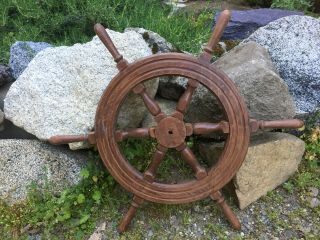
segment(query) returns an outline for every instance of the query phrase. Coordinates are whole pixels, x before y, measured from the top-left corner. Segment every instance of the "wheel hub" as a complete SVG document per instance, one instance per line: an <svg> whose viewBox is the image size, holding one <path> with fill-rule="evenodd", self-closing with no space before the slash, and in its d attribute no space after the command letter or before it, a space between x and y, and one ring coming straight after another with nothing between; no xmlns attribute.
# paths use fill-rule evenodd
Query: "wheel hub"
<svg viewBox="0 0 320 240"><path fill-rule="evenodd" d="M159 144L167 148L173 148L177 147L183 143L184 143L186 136L186 128L184 122L174 117L169 116L161 120L155 130L155 136Z"/></svg>

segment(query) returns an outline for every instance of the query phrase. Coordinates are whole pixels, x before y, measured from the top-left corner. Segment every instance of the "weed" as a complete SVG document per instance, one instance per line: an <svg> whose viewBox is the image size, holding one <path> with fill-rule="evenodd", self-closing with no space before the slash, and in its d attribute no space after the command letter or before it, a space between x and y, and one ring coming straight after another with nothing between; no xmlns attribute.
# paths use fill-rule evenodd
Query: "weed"
<svg viewBox="0 0 320 240"><path fill-rule="evenodd" d="M288 191L288 192L292 194L294 190L294 184L290 181L287 182L282 185L284 189Z"/></svg>
<svg viewBox="0 0 320 240"><path fill-rule="evenodd" d="M307 11L312 5L312 0L273 0L272 3L271 7L274 8L281 8L291 10L298 10Z"/></svg>
<svg viewBox="0 0 320 240"><path fill-rule="evenodd" d="M119 204L119 200L115 201L111 196L115 183L112 177L98 163L99 158L95 153L90 156L95 161L90 161L87 167L81 171L81 177L82 179L78 185L65 189L62 193L58 195L52 192L50 187L39 190L35 184L30 187L28 198L26 202L22 204L10 207L3 202L0 203L0 214L1 220L0 235L2 239L22 237L30 232L42 232L45 239L52 239L56 236L63 235L68 239L83 238L95 228L95 223L100 212L107 208L111 216L117 211L110 211L110 208L115 207Z"/></svg>

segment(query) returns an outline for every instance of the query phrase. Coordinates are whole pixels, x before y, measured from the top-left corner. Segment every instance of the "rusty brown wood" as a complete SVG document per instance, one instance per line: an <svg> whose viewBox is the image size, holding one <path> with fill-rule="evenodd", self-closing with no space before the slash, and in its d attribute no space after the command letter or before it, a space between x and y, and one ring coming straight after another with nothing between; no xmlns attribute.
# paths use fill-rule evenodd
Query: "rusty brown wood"
<svg viewBox="0 0 320 240"><path fill-rule="evenodd" d="M249 120L248 112L243 99L233 82L227 75L210 64L211 55L230 17L230 11L223 11L210 39L199 58L180 53L166 53L149 56L129 64L118 51L102 25L96 24L95 29L96 33L115 59L119 72L110 83L100 99L96 113L95 122L95 132L86 136L56 136L51 138L50 142L60 144L88 140L92 143L96 142L102 161L113 177L127 190L135 194L131 206L119 225L119 232L125 231L133 218L137 209L145 200L159 203L172 204L188 203L205 198L209 196L217 202L232 225L236 229L240 229L240 224L235 214L227 204L220 190L230 181L240 167L247 153L250 137L250 133L265 128L297 128L302 126L303 122L299 120L262 121L254 120ZM163 114L158 104L145 90L144 81L167 75L178 75L189 79L187 89L179 100L175 111L170 117ZM184 123L184 117L193 94L198 84L205 86L220 102L225 114L226 120L216 123ZM223 151L216 165L208 170L200 165L192 151L186 144L186 137L195 134L209 134L216 131L226 133L227 137ZM127 96L132 92L139 94L148 110L154 117L157 125L149 129L141 128L129 130L116 130L118 112ZM124 157L119 148L118 143L130 137L149 137L157 139L158 145L148 169L143 173L136 170ZM181 152L182 157L194 171L196 178L186 182L174 184L165 184L156 181L156 171L163 160L168 148L173 148Z"/></svg>
<svg viewBox="0 0 320 240"><path fill-rule="evenodd" d="M121 233L125 231L129 225L129 224L132 220L135 215L136 212L139 207L144 201L143 199L136 196L135 195L132 201L131 205L128 211L123 218L120 223L118 227L118 231Z"/></svg>
<svg viewBox="0 0 320 240"><path fill-rule="evenodd" d="M155 129L155 136L159 144L160 144L165 147L169 148L173 148L177 147L183 143L186 137L186 128L184 122L179 119L170 116L161 120L158 124L158 125Z"/></svg>
<svg viewBox="0 0 320 240"><path fill-rule="evenodd" d="M153 158L148 168L144 173L143 178L147 181L151 183L154 181L157 168L158 168L166 153L167 150L168 149L160 145L158 145L155 152L153 156ZM133 218L136 212L138 207L142 204L144 200L135 195L128 211L125 215L121 221L117 230L121 233L127 229Z"/></svg>
<svg viewBox="0 0 320 240"><path fill-rule="evenodd" d="M144 85L143 84L139 84L133 88L133 91L135 94L139 94L142 98L148 110L152 115L156 117L157 116L161 113L161 109L156 101L151 97L149 95L146 91L146 89Z"/></svg>
<svg viewBox="0 0 320 240"><path fill-rule="evenodd" d="M192 151L187 145L187 144L184 143L176 149L179 151L181 151L181 155L184 160L189 164L195 173L195 177L199 180L203 179L203 178L207 177L207 172L205 168L200 165Z"/></svg>
<svg viewBox="0 0 320 240"><path fill-rule="evenodd" d="M183 114L185 114L187 110L187 108L191 101L193 93L198 85L199 84L196 80L190 79L189 79L187 84L187 88L183 94L180 98L177 104L176 110L182 113Z"/></svg>
<svg viewBox="0 0 320 240"><path fill-rule="evenodd" d="M107 33L105 29L101 24L97 23L96 25L95 23L94 29L97 35L113 57L115 62L117 63L117 67L120 71L124 69L124 68L128 66L128 61L124 59L122 55L120 54L115 46L112 41L110 37Z"/></svg>
<svg viewBox="0 0 320 240"><path fill-rule="evenodd" d="M160 145L158 145L155 152L152 160L148 168L145 172L144 175L144 179L145 179L150 182L153 182L155 178L156 171L163 159L167 151L167 148Z"/></svg>
<svg viewBox="0 0 320 240"><path fill-rule="evenodd" d="M65 144L77 142L87 141L91 144L96 144L94 132L91 132L87 135L58 135L50 137L48 141L52 144L55 145Z"/></svg>
<svg viewBox="0 0 320 240"><path fill-rule="evenodd" d="M213 32L208 43L203 50L203 52L200 56L200 60L203 61L210 62L211 58L212 58L213 50L216 46L218 44L219 40L221 37L226 26L227 26L231 16L231 12L228 10L223 10L225 11L221 12L220 16L216 24Z"/></svg>
<svg viewBox="0 0 320 240"><path fill-rule="evenodd" d="M225 199L222 194L221 191L215 191L217 192L213 192L210 196L213 200L217 202L218 205L221 209L226 217L233 227L234 229L239 230L241 229L241 225L237 217L230 207L226 202Z"/></svg>
<svg viewBox="0 0 320 240"><path fill-rule="evenodd" d="M97 134L97 145L101 156L106 166L118 182L128 190L142 198L151 201L163 203L185 203L201 199L208 196L214 189L218 190L229 181L240 166L244 158L249 141L249 121L244 103L232 81L221 72L208 64L205 64L190 56L176 53L160 54L145 58L130 65L123 71L121 71L109 85L101 99L97 110L95 127ZM170 74L174 74L196 79L218 96L225 109L228 121L234 123L230 129L230 136L227 140L224 158L219 161L216 168L209 170L208 176L198 181L192 181L185 183L171 185L154 182L151 184L144 179L142 174L138 174L128 163L121 154L114 138L114 126L116 125L117 111L110 111L106 117L105 109L118 109L127 95L136 86L146 80L155 77ZM167 134L171 129L167 129Z"/></svg>
<svg viewBox="0 0 320 240"><path fill-rule="evenodd" d="M252 119L250 119L250 122L251 132L255 132L259 129L264 130L262 129L272 128L270 129L283 128L299 128L303 127L304 123L302 120L296 119L285 119L281 120L267 121Z"/></svg>
<svg viewBox="0 0 320 240"><path fill-rule="evenodd" d="M148 128L136 128L138 129L122 130L117 130L115 133L115 138L117 142L120 142L130 137L135 138L142 138L151 137L150 134L150 129Z"/></svg>
<svg viewBox="0 0 320 240"><path fill-rule="evenodd" d="M225 121L221 121L220 123L194 123L193 126L193 134L209 134L216 131L221 131L224 133L229 133L229 123Z"/></svg>

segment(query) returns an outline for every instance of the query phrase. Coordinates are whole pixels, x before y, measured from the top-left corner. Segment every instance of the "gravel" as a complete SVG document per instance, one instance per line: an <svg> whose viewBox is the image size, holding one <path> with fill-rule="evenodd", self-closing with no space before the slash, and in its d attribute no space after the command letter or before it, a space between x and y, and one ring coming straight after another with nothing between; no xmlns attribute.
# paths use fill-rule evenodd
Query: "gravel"
<svg viewBox="0 0 320 240"><path fill-rule="evenodd" d="M139 210L128 231L120 236L116 230L118 222L113 219L109 221L102 239L209 239L257 239L261 240L278 239L306 239L310 238L315 239L320 235L320 224L319 207L315 208L311 208L303 194L296 192L290 193L280 187L264 197L252 204L242 211L237 208L232 197L225 197L235 212L242 224L242 229L238 231L233 230L222 214L217 206L211 200L207 199L190 204L170 206L148 203L144 204L143 208ZM123 206L121 213L126 212L128 206Z"/></svg>

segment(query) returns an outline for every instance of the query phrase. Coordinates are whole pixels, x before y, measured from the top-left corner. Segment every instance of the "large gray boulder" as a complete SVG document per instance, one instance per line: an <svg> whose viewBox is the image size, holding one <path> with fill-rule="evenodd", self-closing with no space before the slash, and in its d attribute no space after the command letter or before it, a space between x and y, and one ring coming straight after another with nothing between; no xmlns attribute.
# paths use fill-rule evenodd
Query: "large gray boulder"
<svg viewBox="0 0 320 240"><path fill-rule="evenodd" d="M18 78L21 74L27 67L29 63L36 55L36 54L45 49L49 47L54 47L50 44L45 42L33 42L29 41L25 42L21 41L17 41L11 46L10 51L10 57L9 64L12 70L14 78Z"/></svg>
<svg viewBox="0 0 320 240"><path fill-rule="evenodd" d="M236 47L224 55L214 63L214 66L223 71L233 80L241 95L243 96L249 111L250 117L265 120L292 118L295 114L295 108L293 100L284 81L278 75L271 61L266 49L253 42L250 42ZM190 122L211 121L215 121L223 118L221 107L215 97L203 86L199 86L195 92L186 115L186 120ZM169 99L177 100L182 92L181 88L185 88L187 81L181 77L171 79L169 78L161 80L158 93L161 97Z"/></svg>
<svg viewBox="0 0 320 240"><path fill-rule="evenodd" d="M295 105L291 95L285 82L279 76L274 66L266 49L253 42L248 42L247 44L236 47L216 61L213 65L217 68L224 71L234 82L244 99L248 108L250 117L253 118L264 120L292 118L295 114Z"/></svg>
<svg viewBox="0 0 320 240"><path fill-rule="evenodd" d="M320 104L320 20L309 16L289 16L275 21L259 29L243 42L254 41L267 48L272 60L280 74L287 84L291 93L293 94L297 107L298 112L313 112Z"/></svg>
<svg viewBox="0 0 320 240"><path fill-rule="evenodd" d="M240 208L243 209L253 202L255 201L286 181L292 175L296 172L305 150L305 145L302 140L292 135L284 133L270 133L272 132L254 136L251 140L247 155L243 163L233 180L233 183L238 200ZM219 154L221 154L223 147L222 143L201 144L200 151L204 157L209 163L209 165L214 165L218 159Z"/></svg>
<svg viewBox="0 0 320 240"><path fill-rule="evenodd" d="M30 184L35 183L43 187L47 182L51 183L52 189L54 191L60 191L67 186L75 184L79 182L81 169L86 166L87 157L87 153L79 151L74 152L63 147L54 146L35 140L0 140L0 198L11 204L24 200L27 195L27 189Z"/></svg>
<svg viewBox="0 0 320 240"><path fill-rule="evenodd" d="M113 58L98 38L94 37L92 41L84 44L79 44L69 47L48 48L37 54L19 78L11 86L4 101L4 110L6 117L16 125L35 135L40 139L45 140L54 135L84 134L92 130L94 126L94 119L97 105L104 90L112 79L118 72ZM153 54L139 33L131 32L120 33L108 30L111 37L119 50L129 62ZM119 115L119 127L137 127L145 116L146 109L139 95L129 94ZM156 80L147 84L147 88L151 96L155 95L158 84ZM108 114L108 108L105 113Z"/></svg>

